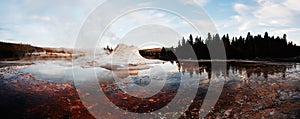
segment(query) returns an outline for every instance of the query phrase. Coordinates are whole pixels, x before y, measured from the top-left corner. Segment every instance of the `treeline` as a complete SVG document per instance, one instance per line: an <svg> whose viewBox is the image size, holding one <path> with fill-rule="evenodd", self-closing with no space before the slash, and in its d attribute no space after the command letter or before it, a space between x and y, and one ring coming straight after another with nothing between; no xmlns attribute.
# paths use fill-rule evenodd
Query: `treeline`
<svg viewBox="0 0 300 119"><path fill-rule="evenodd" d="M178 45L176 47L166 48L162 48L159 59L165 60L188 59L210 59L209 51L207 45L208 44L214 44L223 43L225 48L226 52L227 59L264 59L287 58L296 57L300 56L300 47L293 43L287 41L287 35L285 34L281 37L269 36L266 31L263 37L259 34L254 36L249 32L246 37L234 37L230 38L228 34L224 35L220 38L219 34L211 35L209 32L206 40L199 36L193 37L195 36L190 35L189 38L182 38L182 40L178 41Z"/></svg>

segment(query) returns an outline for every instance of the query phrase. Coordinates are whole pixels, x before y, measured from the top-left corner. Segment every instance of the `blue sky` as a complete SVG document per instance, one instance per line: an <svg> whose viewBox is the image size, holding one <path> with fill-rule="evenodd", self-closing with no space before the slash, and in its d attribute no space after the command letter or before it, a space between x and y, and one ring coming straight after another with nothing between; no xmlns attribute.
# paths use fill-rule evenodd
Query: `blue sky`
<svg viewBox="0 0 300 119"><path fill-rule="evenodd" d="M105 0L63 0L65 1L57 0L5 0L0 2L0 41L22 43L26 43L38 46L51 47L66 47L70 48L74 47L79 30L84 23L91 12ZM268 31L270 35L281 36L284 34L288 34L288 40L300 45L300 21L300 9L300 5L297 0L177 0L186 5L193 5L190 3L197 2L207 14L215 25L219 33L223 35L228 33L231 36L245 36L249 32L255 35L258 34L264 34L265 31ZM118 40L125 36L131 30L130 26L136 28L137 24L142 25L141 22L150 22L155 24L154 19L160 23L164 24L180 31L182 35L191 33L194 34L194 32L188 29L192 28L187 27L185 22L169 14L158 11L147 11L145 12L137 12L122 18L111 26L107 38ZM180 7L170 2L169 4L171 8L182 10L190 10L186 7ZM152 3L148 0L144 5L159 4L157 1ZM130 3L114 3L115 6L132 4ZM112 6L107 12L111 10L118 10L117 7ZM191 10L191 14L186 14L183 16L190 16L194 15ZM199 24L207 25L203 21ZM177 44L177 39L175 39L173 43ZM170 32L169 28L166 32ZM100 25L99 27L104 27Z"/></svg>

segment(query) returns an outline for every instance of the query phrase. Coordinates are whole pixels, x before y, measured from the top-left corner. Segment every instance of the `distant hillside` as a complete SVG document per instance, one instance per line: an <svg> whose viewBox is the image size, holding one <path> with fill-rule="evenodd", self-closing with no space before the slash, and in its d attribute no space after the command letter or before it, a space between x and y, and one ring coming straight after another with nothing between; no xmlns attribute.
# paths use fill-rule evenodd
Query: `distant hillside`
<svg viewBox="0 0 300 119"><path fill-rule="evenodd" d="M52 53L65 53L72 54L73 52L73 50L72 49L58 48L45 48L34 46L32 46L28 44L22 44L12 43L0 42L0 60L17 60L25 57L29 55L30 54L39 52Z"/></svg>

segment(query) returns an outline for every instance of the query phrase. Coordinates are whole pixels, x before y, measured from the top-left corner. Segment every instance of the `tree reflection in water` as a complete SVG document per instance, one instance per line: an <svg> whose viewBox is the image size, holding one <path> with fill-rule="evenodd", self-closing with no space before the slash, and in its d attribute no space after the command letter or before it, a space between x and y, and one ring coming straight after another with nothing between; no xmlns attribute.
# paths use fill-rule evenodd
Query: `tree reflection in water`
<svg viewBox="0 0 300 119"><path fill-rule="evenodd" d="M230 73L234 74L243 75L243 72L245 72L247 77L248 78L253 75L258 77L262 76L266 79L268 79L268 75L273 75L277 73L280 73L282 78L285 78L287 69L288 70L294 69L298 68L296 63L280 63L260 62L256 62L244 61L246 62L240 61L227 61L226 71L220 71L215 72L218 77L220 73L221 72L226 72L226 76L230 75ZM180 61L180 63L177 61L176 63L178 67L178 70L182 72L185 75L190 75L190 77L203 75L201 74L206 73L208 74L208 79L211 79L212 73L211 66L211 62L209 61L198 61L200 62L194 61ZM172 60L171 63L175 63Z"/></svg>

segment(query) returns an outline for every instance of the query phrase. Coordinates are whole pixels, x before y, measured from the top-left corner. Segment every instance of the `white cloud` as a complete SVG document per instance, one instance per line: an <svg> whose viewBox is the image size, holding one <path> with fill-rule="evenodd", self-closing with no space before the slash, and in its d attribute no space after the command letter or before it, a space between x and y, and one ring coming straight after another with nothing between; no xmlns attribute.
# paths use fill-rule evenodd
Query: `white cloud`
<svg viewBox="0 0 300 119"><path fill-rule="evenodd" d="M269 26L276 25L285 26L290 25L293 21L293 16L295 15L289 8L289 7L282 5L284 4L279 3L275 3L270 1L266 1L264 2L258 1L260 4L259 8L253 13L256 19L258 20L259 24Z"/></svg>
<svg viewBox="0 0 300 119"><path fill-rule="evenodd" d="M192 0L198 4L198 5L203 6L207 3L208 3L209 0Z"/></svg>
<svg viewBox="0 0 300 119"><path fill-rule="evenodd" d="M209 1L210 0L179 0L185 4L188 4L195 5L195 3L198 5L202 6L206 5Z"/></svg>
<svg viewBox="0 0 300 119"><path fill-rule="evenodd" d="M168 13L157 10L144 10L146 11L141 11L133 12L124 16L123 16L111 25L110 32L112 32L115 34L120 38L122 37L131 30L136 29L134 28L139 27L146 24L158 24L166 26L171 26L175 27L179 24L175 24L173 23L176 18L176 17L169 14Z"/></svg>
<svg viewBox="0 0 300 119"><path fill-rule="evenodd" d="M300 43L300 42L297 42L298 38L299 37L300 37L299 31L300 33L300 28L296 28L299 26L297 19L298 21L300 18L300 5L297 0L275 0L271 1L267 0L256 0L257 6L252 6L239 3L235 3L233 6L234 11L238 14L236 14L231 16L231 21L227 21L233 24L230 25L235 26L235 32L238 34L242 34L246 32L250 31L255 34L260 34L266 31L267 31L271 34L277 36L281 36L286 33L289 37L290 35L289 40L291 40L296 41L296 43Z"/></svg>
<svg viewBox="0 0 300 119"><path fill-rule="evenodd" d="M250 7L244 4L239 3L235 3L237 4L234 4L234 10L240 14L247 14L250 8Z"/></svg>
<svg viewBox="0 0 300 119"><path fill-rule="evenodd" d="M30 16L30 19L34 20L47 21L51 21L51 18L48 16L35 15L31 15L33 16Z"/></svg>
<svg viewBox="0 0 300 119"><path fill-rule="evenodd" d="M287 0L282 4L284 5L290 9L296 12L300 12L300 7L299 0Z"/></svg>
<svg viewBox="0 0 300 119"><path fill-rule="evenodd" d="M154 4L151 2L146 2L138 4L138 6L150 6Z"/></svg>
<svg viewBox="0 0 300 119"><path fill-rule="evenodd" d="M0 33L0 40L7 41L12 41L9 39L13 39L18 42L21 41L24 43L28 43L39 46L58 47L74 47L74 45L77 35L82 23L92 10L104 1L102 0L95 0L87 2L83 0L64 0L66 1L54 0L41 1L31 0L24 0L26 1L21 1L17 4L9 3L0 7L5 7L4 11L0 11L3 14L0 14L0 23L4 23L5 27L9 28L11 30Z"/></svg>
<svg viewBox="0 0 300 119"><path fill-rule="evenodd" d="M246 30L252 27L261 26L289 26L295 23L295 17L300 14L296 12L293 12L294 9L299 7L289 7L288 3L289 4L291 4L295 1L291 0L287 0L283 2L273 2L265 0L257 0L257 3L260 5L256 7L251 7L244 4L238 3L234 4L233 9L239 14L231 16L232 19L237 22L241 24L239 28L239 30ZM251 25L248 24L251 23Z"/></svg>
<svg viewBox="0 0 300 119"><path fill-rule="evenodd" d="M160 17L162 17L166 15L162 13L157 13L153 16Z"/></svg>
<svg viewBox="0 0 300 119"><path fill-rule="evenodd" d="M248 30L251 26L251 21L248 21L244 23L239 27L238 28L239 31L244 31Z"/></svg>
<svg viewBox="0 0 300 119"><path fill-rule="evenodd" d="M240 22L244 19L239 15L235 15L231 17L232 19L238 22Z"/></svg>
<svg viewBox="0 0 300 119"><path fill-rule="evenodd" d="M287 29L282 29L270 31L273 33L276 34L284 34L292 32L299 32L300 30L300 28L285 28Z"/></svg>
<svg viewBox="0 0 300 119"><path fill-rule="evenodd" d="M237 15L230 16L232 17L230 18L234 21L229 23L234 24L238 24L236 23L240 24L237 28L238 32L243 32L251 28L252 26L253 18L251 18L252 16L251 11L254 9L252 8L251 7L244 4L238 3L237 3L233 5L233 9L237 12Z"/></svg>

